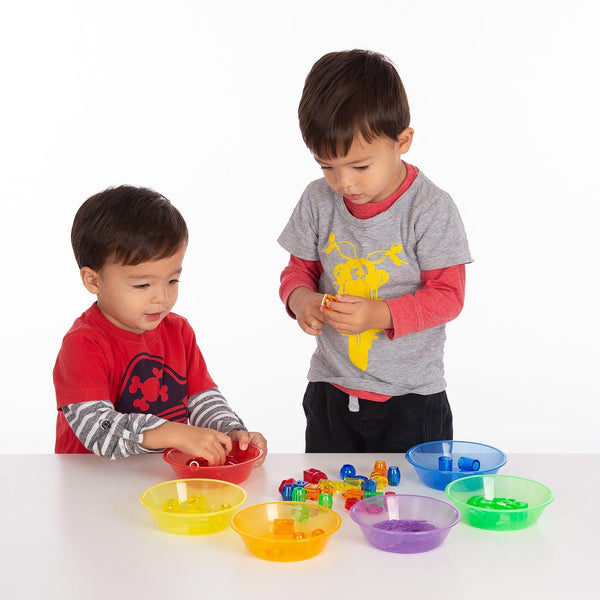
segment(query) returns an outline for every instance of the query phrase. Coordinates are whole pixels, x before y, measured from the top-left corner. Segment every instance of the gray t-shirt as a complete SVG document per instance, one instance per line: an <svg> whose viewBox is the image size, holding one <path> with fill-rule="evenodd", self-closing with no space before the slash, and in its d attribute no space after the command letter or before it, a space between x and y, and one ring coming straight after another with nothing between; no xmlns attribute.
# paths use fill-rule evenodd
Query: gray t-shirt
<svg viewBox="0 0 600 600"><path fill-rule="evenodd" d="M319 292L334 294L350 294L378 300L395 298L407 293L413 293L421 287L421 271L443 268L472 261L462 221L452 198L419 172L411 186L389 209L374 217L362 220L352 216L345 206L342 196L334 192L323 179L312 182L306 189L278 240L282 247L298 258L313 261L320 260L324 269L319 284ZM439 326L392 340L381 330L370 330L358 335L341 335L327 325L316 338L317 348L312 357L308 377L309 381L325 381L347 388L395 396L409 393L430 394L444 390L443 350L445 339L445 326Z"/></svg>

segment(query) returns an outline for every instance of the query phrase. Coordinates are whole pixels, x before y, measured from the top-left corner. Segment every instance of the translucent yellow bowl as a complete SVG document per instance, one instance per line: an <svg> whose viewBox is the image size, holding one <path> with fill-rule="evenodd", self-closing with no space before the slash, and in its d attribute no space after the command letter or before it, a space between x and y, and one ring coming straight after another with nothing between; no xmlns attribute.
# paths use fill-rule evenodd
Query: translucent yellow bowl
<svg viewBox="0 0 600 600"><path fill-rule="evenodd" d="M241 510L234 515L231 521L231 526L241 537L246 546L251 553L262 559L281 562L302 560L314 557L323 551L330 539L331 535L337 531L341 525L342 519L335 511L319 505L300 502L281 501L283 502L272 502L250 506Z"/></svg>
<svg viewBox="0 0 600 600"><path fill-rule="evenodd" d="M141 502L151 513L158 527L168 532L185 535L199 535L217 532L226 528L234 512L240 508L247 500L247 493L239 486L225 481L195 478L165 481L146 489L141 496Z"/></svg>

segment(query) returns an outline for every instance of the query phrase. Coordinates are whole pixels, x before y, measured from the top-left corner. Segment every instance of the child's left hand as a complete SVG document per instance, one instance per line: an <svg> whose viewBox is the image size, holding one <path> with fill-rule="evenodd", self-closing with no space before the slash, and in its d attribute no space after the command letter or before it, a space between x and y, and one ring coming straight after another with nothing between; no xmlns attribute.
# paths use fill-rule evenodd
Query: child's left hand
<svg viewBox="0 0 600 600"><path fill-rule="evenodd" d="M391 315L386 302L352 295L336 295L336 302L328 302L327 307L323 309L324 321L332 327L339 333L349 335L356 335L371 329L389 329L393 327Z"/></svg>
<svg viewBox="0 0 600 600"><path fill-rule="evenodd" d="M263 435L258 432L250 432L242 430L232 430L227 435L233 440L238 441L241 450L246 450L249 444L253 444L258 447L263 451L262 457L254 464L254 468L258 467L263 464L267 454L267 442Z"/></svg>

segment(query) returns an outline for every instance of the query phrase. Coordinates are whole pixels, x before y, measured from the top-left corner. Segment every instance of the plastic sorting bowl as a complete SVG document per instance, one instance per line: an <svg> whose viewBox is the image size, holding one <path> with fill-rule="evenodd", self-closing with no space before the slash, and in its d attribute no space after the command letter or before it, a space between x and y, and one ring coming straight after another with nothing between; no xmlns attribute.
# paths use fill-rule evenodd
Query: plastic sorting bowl
<svg viewBox="0 0 600 600"><path fill-rule="evenodd" d="M545 485L533 480L514 476L502 475L473 475L450 483L445 490L445 494L460 511L464 522L478 528L501 531L519 530L530 526L536 522L546 506L554 500L554 493ZM490 501L499 498L501 503L507 499L521 503L528 503L526 508L506 509L490 508L468 504L468 500L478 496Z"/></svg>
<svg viewBox="0 0 600 600"><path fill-rule="evenodd" d="M198 535L212 533L225 529L229 524L231 517L247 500L247 494L242 488L232 483L218 480L193 478L173 480L157 484L145 490L141 496L141 502L151 513L158 527L171 533L186 535ZM175 499L182 503L193 495L200 495L207 499L201 512L171 512L163 509L167 501Z"/></svg>
<svg viewBox="0 0 600 600"><path fill-rule="evenodd" d="M414 468L421 481L429 487L443 491L449 483L457 479L473 475L473 471L462 470L458 467L459 459L465 457L479 461L479 469L477 473L481 475L496 473L507 461L506 455L500 450L491 446L475 442L463 441L436 441L420 444L409 449L406 454L406 459ZM440 469L440 457L447 457L452 461L448 471ZM445 461L448 465L451 461Z"/></svg>
<svg viewBox="0 0 600 600"><path fill-rule="evenodd" d="M320 554L325 548L331 537L339 528L342 521L340 516L332 510L317 504L288 501L264 503L246 507L235 514L231 520L231 528L239 534L248 550L257 557L266 560L283 562L305 560Z"/></svg>
<svg viewBox="0 0 600 600"><path fill-rule="evenodd" d="M350 516L359 526L368 543L381 550L398 553L420 553L429 551L441 545L450 531L460 520L460 514L453 506L444 501L424 496L397 494L368 498L354 505L350 511Z"/></svg>
<svg viewBox="0 0 600 600"><path fill-rule="evenodd" d="M263 451L251 443L245 451L240 450L238 442L234 440L232 450L227 457L226 464L215 466L187 466L187 462L194 459L193 455L187 454L174 449L167 449L162 457L170 465L177 478L204 478L220 480L238 484L248 479L256 462L263 455Z"/></svg>

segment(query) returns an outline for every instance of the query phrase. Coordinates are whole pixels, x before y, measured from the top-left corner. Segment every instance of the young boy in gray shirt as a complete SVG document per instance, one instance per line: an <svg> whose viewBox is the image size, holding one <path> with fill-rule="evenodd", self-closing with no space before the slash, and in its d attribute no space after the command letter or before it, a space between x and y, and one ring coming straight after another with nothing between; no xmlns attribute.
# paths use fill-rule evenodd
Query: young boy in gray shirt
<svg viewBox="0 0 600 600"><path fill-rule="evenodd" d="M414 444L453 437L452 415L445 390L443 359L446 323L459 315L464 302L465 264L472 261L461 217L452 199L416 168L401 159L411 146L414 131L409 127L410 115L405 91L397 71L386 57L369 51L357 50L329 53L315 63L306 80L299 108L299 123L304 140L325 175L308 185L278 241L292 256L281 277L280 297L303 331L316 337L317 346L311 361L303 404L306 417L306 452L404 452Z"/></svg>

